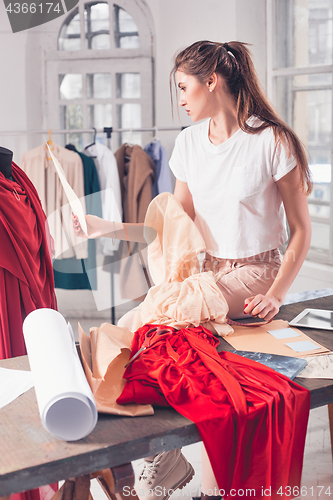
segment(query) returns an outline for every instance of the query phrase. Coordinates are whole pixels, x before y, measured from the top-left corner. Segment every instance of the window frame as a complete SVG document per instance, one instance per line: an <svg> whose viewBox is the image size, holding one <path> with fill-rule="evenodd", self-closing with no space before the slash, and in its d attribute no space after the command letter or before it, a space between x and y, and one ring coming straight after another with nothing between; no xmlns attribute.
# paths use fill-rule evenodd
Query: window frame
<svg viewBox="0 0 333 500"><path fill-rule="evenodd" d="M275 105L276 103L276 84L277 78L282 76L289 77L327 73L332 74L332 85L327 84L309 88L309 90L319 90L330 89L332 94L331 125L331 142L330 149L331 153L330 157L331 163L330 202L309 199L308 204L330 206L330 216L327 222L322 218L311 215L311 221L329 225L329 248L328 253L320 252L310 248L306 259L325 264L333 264L333 64L324 64L299 67L292 67L277 68L273 65L276 60L276 46L277 36L275 28L276 11L275 6L276 0L266 0L267 38L267 94L270 101Z"/></svg>
<svg viewBox="0 0 333 500"><path fill-rule="evenodd" d="M112 96L107 102L112 104L113 129L117 129L117 104L134 101L141 103L141 128L153 128L155 124L154 81L154 35L152 29L152 22L150 13L146 11L135 2L127 0L101 0L101 3L109 3L110 48L98 50L86 48L85 41L84 12L85 4L100 3L95 1L80 2L77 7L80 15L80 28L81 50L59 50L58 41L64 21L62 19L58 30L49 46L45 48L44 69L45 73L44 86L43 120L45 129L61 129L59 105L66 103L60 99L58 75L70 73L112 73ZM114 3L131 15L138 28L140 44L139 48L126 48L116 47L114 35L113 13ZM116 73L132 73L137 71L141 76L141 97L137 99L124 99L116 97ZM67 104L79 101L83 103L84 124L83 128L87 128L86 105L88 101L93 105L94 98L88 98L84 91L84 98L77 100L66 100ZM112 133L111 147L114 151L120 146L120 133ZM150 142L152 134L148 132L142 132L142 143ZM88 145L91 135L86 134L84 140ZM84 75L83 80L83 88L85 88L86 80ZM74 17L71 12L68 16ZM101 101L95 99L96 103Z"/></svg>

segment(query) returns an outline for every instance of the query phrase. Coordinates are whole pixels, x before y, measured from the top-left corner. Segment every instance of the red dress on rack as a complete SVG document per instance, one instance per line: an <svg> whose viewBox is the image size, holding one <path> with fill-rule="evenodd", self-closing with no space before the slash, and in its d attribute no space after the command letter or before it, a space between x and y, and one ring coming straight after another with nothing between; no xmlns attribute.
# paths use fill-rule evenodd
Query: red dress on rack
<svg viewBox="0 0 333 500"><path fill-rule="evenodd" d="M56 308L52 263L50 255L50 246L51 240L48 230L45 216L36 190L27 176L16 164L12 162L12 173L14 181L7 179L0 172L0 239L1 243L0 262L0 359L6 359L26 354L22 326L24 319L29 313L38 308ZM50 500L57 489L55 484L27 492L12 495L10 500Z"/></svg>
<svg viewBox="0 0 333 500"><path fill-rule="evenodd" d="M310 405L310 393L286 377L263 365L229 352L217 352L218 340L204 327L176 329L159 325L145 325L135 332L132 348L132 357L143 344L148 347L127 367L124 376L127 381L118 403L149 403L162 406L170 405L181 414L196 423L211 462L213 470L223 497L229 494L234 498L244 497L273 499L292 498L289 489L296 492L300 485L306 432ZM146 334L150 328L155 328L153 335L147 339Z"/></svg>

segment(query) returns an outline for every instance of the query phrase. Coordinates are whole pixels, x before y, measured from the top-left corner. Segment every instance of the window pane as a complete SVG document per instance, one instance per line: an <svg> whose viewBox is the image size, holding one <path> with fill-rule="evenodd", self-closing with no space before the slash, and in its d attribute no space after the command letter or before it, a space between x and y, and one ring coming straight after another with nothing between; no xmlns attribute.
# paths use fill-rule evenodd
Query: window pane
<svg viewBox="0 0 333 500"><path fill-rule="evenodd" d="M108 73L97 73L93 74L87 74L87 98L111 98L111 75Z"/></svg>
<svg viewBox="0 0 333 500"><path fill-rule="evenodd" d="M126 103L118 106L118 123L120 128L129 129L141 128L141 105L139 104ZM128 132L124 132L119 135L120 144L126 142L142 146L142 142L141 133L134 130L133 131L129 130Z"/></svg>
<svg viewBox="0 0 333 500"><path fill-rule="evenodd" d="M91 39L91 46L90 48L94 50L105 50L110 48L110 38L108 34L101 34L97 35L94 35Z"/></svg>
<svg viewBox="0 0 333 500"><path fill-rule="evenodd" d="M331 106L332 92L330 89L324 90L313 90L309 89L307 74L300 77L278 77L276 83L277 97L276 95L277 108L279 112L284 119L293 129L304 143L309 152L311 163L315 164L330 163L331 125ZM300 90L302 86L303 82L303 88L309 90Z"/></svg>
<svg viewBox="0 0 333 500"><path fill-rule="evenodd" d="M120 48L126 49L129 48L138 48L139 46L139 37L137 36L124 36L120 37Z"/></svg>
<svg viewBox="0 0 333 500"><path fill-rule="evenodd" d="M112 104L97 104L95 105L88 105L88 122L90 128L94 127L98 129L101 129L105 127L112 127Z"/></svg>
<svg viewBox="0 0 333 500"><path fill-rule="evenodd" d="M81 46L80 33L80 17L78 13L72 17L69 21L65 22L61 29L58 41L58 46L59 50L80 50Z"/></svg>
<svg viewBox="0 0 333 500"><path fill-rule="evenodd" d="M276 8L276 31L277 35L276 58L276 63L277 67L295 67L322 64L332 64L332 30L333 0L290 0L276 0L275 4Z"/></svg>
<svg viewBox="0 0 333 500"><path fill-rule="evenodd" d="M309 203L309 210L310 216L320 217L328 221L330 212L330 207L316 204ZM322 189L318 189L318 186L314 186L314 188L313 192L315 193L314 198L318 197L319 199L322 195ZM319 197L318 195L319 192Z"/></svg>
<svg viewBox="0 0 333 500"><path fill-rule="evenodd" d="M81 48L81 42L80 38L68 38L70 39L65 39L63 40L62 49L59 50L71 51L80 50Z"/></svg>
<svg viewBox="0 0 333 500"><path fill-rule="evenodd" d="M140 73L119 73L116 75L117 87L117 97L122 98L141 98L141 87L140 89L141 82Z"/></svg>
<svg viewBox="0 0 333 500"><path fill-rule="evenodd" d="M327 253L329 248L329 234L330 228L329 224L320 223L316 222L312 222L312 235L310 248L323 253Z"/></svg>
<svg viewBox="0 0 333 500"><path fill-rule="evenodd" d="M103 50L110 48L110 39L109 34L110 30L109 15L109 4L100 2L95 4L85 4L84 19L85 23L86 43L86 49Z"/></svg>
<svg viewBox="0 0 333 500"><path fill-rule="evenodd" d="M313 179L313 182L319 184L329 184L331 181L331 165L329 164L312 164L311 167L311 171ZM322 198L323 201L327 201L331 198L329 198L329 194L328 192L328 196Z"/></svg>
<svg viewBox="0 0 333 500"><path fill-rule="evenodd" d="M139 38L138 29L136 24L131 16L125 10L121 8L117 5L114 5L114 29L115 43L116 47L125 49L138 48L139 46Z"/></svg>
<svg viewBox="0 0 333 500"><path fill-rule="evenodd" d="M80 35L80 17L78 12L69 23L67 26L66 34L69 35L73 35L75 34Z"/></svg>
<svg viewBox="0 0 333 500"><path fill-rule="evenodd" d="M60 99L76 99L82 97L82 74L67 74L65 75L59 75L59 79Z"/></svg>
<svg viewBox="0 0 333 500"><path fill-rule="evenodd" d="M119 124L120 128L127 128L131 129L136 128L141 128L141 104L126 103L118 106L118 110Z"/></svg>
<svg viewBox="0 0 333 500"><path fill-rule="evenodd" d="M332 72L327 73L303 75L297 75L293 77L292 83L293 87L298 89L306 87L314 88L315 87L332 87Z"/></svg>
<svg viewBox="0 0 333 500"><path fill-rule="evenodd" d="M61 128L66 129L79 129L83 128L82 108L80 105L73 104L69 105L60 105L60 123ZM83 146L83 142L81 133L76 133L70 134L66 134L66 143L71 143L75 145L80 150Z"/></svg>
<svg viewBox="0 0 333 500"><path fill-rule="evenodd" d="M140 132L129 131L127 132L122 132L119 136L119 146L124 143L133 144L142 146L142 137Z"/></svg>
<svg viewBox="0 0 333 500"><path fill-rule="evenodd" d="M313 190L309 197L309 206L310 214L316 216L326 218L330 218L330 207L328 206L317 204L313 204L312 201L329 202L330 200L330 193L331 171L331 164L311 164L310 167L312 175L313 181Z"/></svg>
<svg viewBox="0 0 333 500"><path fill-rule="evenodd" d="M120 8L119 9L118 13L119 17L119 30L121 33L138 32L138 29L136 24L131 16L124 9Z"/></svg>
<svg viewBox="0 0 333 500"><path fill-rule="evenodd" d="M105 30L109 31L109 8L108 4L104 3L99 3L90 7L90 15L91 31L96 32L101 30Z"/></svg>
<svg viewBox="0 0 333 500"><path fill-rule="evenodd" d="M79 129L83 127L82 109L81 105L73 104L69 105L60 105L60 115L61 127L65 129Z"/></svg>

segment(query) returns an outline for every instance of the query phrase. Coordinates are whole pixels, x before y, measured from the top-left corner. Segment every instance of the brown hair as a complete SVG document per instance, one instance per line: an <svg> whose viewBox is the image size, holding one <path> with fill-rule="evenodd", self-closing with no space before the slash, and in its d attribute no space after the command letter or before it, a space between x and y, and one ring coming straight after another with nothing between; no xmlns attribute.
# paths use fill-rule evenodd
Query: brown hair
<svg viewBox="0 0 333 500"><path fill-rule="evenodd" d="M170 88L172 81L172 76L176 87L176 72L179 70L189 75L195 76L202 83L206 82L214 72L222 76L230 92L236 99L238 124L243 131L253 134L257 133L269 127L273 128L277 146L285 145L288 151L294 155L301 173L303 190L308 194L312 191L311 175L308 164L306 151L301 141L293 131L278 115L268 101L261 87L250 53L245 43L234 41L227 43L217 43L209 41L198 41L177 54L170 78ZM247 122L252 115L257 117L263 122L257 127L252 127Z"/></svg>

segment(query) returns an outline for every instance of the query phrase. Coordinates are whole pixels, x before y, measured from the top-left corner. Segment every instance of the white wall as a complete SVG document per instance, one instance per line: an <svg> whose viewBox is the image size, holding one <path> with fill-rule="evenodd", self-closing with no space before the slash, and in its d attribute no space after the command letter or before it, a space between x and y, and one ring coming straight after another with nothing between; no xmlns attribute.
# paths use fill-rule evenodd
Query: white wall
<svg viewBox="0 0 333 500"><path fill-rule="evenodd" d="M155 62L156 122L159 127L178 125L179 121L176 109L172 120L169 90L169 76L175 52L200 39L209 39L215 41L224 41L239 40L250 43L256 65L261 81L265 85L266 60L265 47L265 0L181 0L132 0L149 11L149 22L153 24L152 29L154 34ZM42 138L35 136L10 137L1 135L2 130L35 130L47 128L47 116L43 115L43 98L45 75L44 53L49 49L56 49L54 42L64 17L59 18L44 25L18 33L12 33L3 2L0 2L0 65L1 71L0 86L0 145L14 150L14 161L19 162L21 156L25 150L40 144ZM176 133L159 133L168 150L171 151ZM190 124L190 119L181 114L181 125Z"/></svg>
<svg viewBox="0 0 333 500"><path fill-rule="evenodd" d="M176 108L173 119L171 111L169 87L169 76L174 56L177 51L198 40L205 39L224 42L234 40L238 40L252 44L251 48L261 81L265 87L266 61L266 0L126 0L128 3L132 1L145 12L154 37L156 120L158 126L163 127L187 125L191 123L189 118L180 112L181 120L180 124ZM1 134L6 131L24 130L28 131L48 128L43 99L45 84L45 54L50 50L56 50L55 42L64 17L57 19L42 26L19 33L12 33L3 2L0 2L0 108L0 145L11 149L14 153L14 160L19 164L21 156L25 151L42 143L43 139L39 136L27 135L12 137ZM90 291L69 291L57 290L60 311L67 315L82 315L83 310L85 317L104 313L98 313ZM160 132L159 136L170 154L177 132ZM109 293L110 288L109 281L105 278L105 294Z"/></svg>
<svg viewBox="0 0 333 500"><path fill-rule="evenodd" d="M182 1L176 0L145 0L151 10L155 25L156 41L156 121L159 126L177 125L179 121L176 108L172 120L169 90L169 75L173 65L173 58L177 52L194 42L203 39L222 42L237 40L252 44L251 49L253 53L255 62L262 84L265 85L266 65L266 0L186 0ZM174 133L163 134L164 144L170 149L174 140ZM192 122L184 113L180 113L181 125L188 125Z"/></svg>

